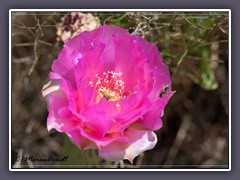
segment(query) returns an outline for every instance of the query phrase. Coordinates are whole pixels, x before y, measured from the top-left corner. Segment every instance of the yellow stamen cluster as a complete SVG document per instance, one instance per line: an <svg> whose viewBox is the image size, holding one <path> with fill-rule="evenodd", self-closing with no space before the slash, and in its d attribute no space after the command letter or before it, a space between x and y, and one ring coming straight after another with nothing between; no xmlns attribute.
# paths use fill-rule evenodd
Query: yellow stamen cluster
<svg viewBox="0 0 240 180"><path fill-rule="evenodd" d="M124 98L125 98L124 91L124 83L121 77L122 76L122 72L118 72L108 71L107 72L103 72L102 76L100 77L97 73L96 76L97 79L95 85L92 84L94 84L91 80L89 83L90 86L94 87L94 88L97 92L97 93L96 103L100 103L98 102L102 99L100 98L104 98L110 101L116 102L116 106L119 111L121 108L118 101Z"/></svg>

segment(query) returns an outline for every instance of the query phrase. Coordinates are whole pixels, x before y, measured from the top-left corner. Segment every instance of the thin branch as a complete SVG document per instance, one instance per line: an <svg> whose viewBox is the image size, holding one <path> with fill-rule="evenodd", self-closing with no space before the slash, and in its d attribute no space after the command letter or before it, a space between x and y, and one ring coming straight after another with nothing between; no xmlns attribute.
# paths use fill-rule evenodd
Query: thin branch
<svg viewBox="0 0 240 180"><path fill-rule="evenodd" d="M37 24L40 32L41 32L42 38L44 35L39 21L39 17L37 20Z"/></svg>
<svg viewBox="0 0 240 180"><path fill-rule="evenodd" d="M37 29L37 24L38 20L34 12L35 22L36 23L35 26L36 26L35 30L35 34L34 49L34 55L35 59L33 63L28 72L28 76L30 76L34 70L37 64L39 59L38 58L37 48L38 46L38 33L40 29L39 30L39 26Z"/></svg>
<svg viewBox="0 0 240 180"><path fill-rule="evenodd" d="M40 25L42 26L46 25L46 24L49 20L53 18L54 15L56 15L56 12L54 12L50 15L52 16L50 16Z"/></svg>
<svg viewBox="0 0 240 180"><path fill-rule="evenodd" d="M179 62L178 60L177 66L179 66L186 56L188 52L188 50L187 48L180 58Z"/></svg>
<svg viewBox="0 0 240 180"><path fill-rule="evenodd" d="M34 42L30 42L26 43L19 43L13 44L13 47L23 47L30 46L34 46Z"/></svg>
<svg viewBox="0 0 240 180"><path fill-rule="evenodd" d="M191 126L192 122L191 116L185 115L185 117L183 117L183 121L176 136L175 140L172 147L171 148L168 153L166 160L164 164L165 166L163 167L168 168L173 164L173 161L175 158L180 149L183 142L187 134L187 132Z"/></svg>
<svg viewBox="0 0 240 180"><path fill-rule="evenodd" d="M46 46L51 46L52 47L54 45L46 41L40 40L38 40L39 44L48 45Z"/></svg>
<svg viewBox="0 0 240 180"><path fill-rule="evenodd" d="M28 27L23 23L16 18L13 19L15 20L21 25L28 30L33 37L35 37L35 33Z"/></svg>
<svg viewBox="0 0 240 180"><path fill-rule="evenodd" d="M32 61L31 60L31 59L28 55L27 57L17 58L13 58L12 61L14 63L24 63Z"/></svg>

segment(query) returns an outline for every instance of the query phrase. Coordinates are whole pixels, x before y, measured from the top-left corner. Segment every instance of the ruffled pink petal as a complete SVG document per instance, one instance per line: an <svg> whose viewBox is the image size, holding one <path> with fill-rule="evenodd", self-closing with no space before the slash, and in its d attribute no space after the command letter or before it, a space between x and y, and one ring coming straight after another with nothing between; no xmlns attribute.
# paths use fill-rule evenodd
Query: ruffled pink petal
<svg viewBox="0 0 240 180"><path fill-rule="evenodd" d="M124 109L114 116L116 121L109 131L112 132L120 132L120 134L122 134L126 128L135 122L137 122L147 127L145 128L147 129L156 130L160 128L162 125L161 116L163 109L165 105L158 101L154 103L150 101L149 100L144 94L144 91L140 91L134 95L132 95L128 97L120 102L121 108Z"/></svg>
<svg viewBox="0 0 240 180"><path fill-rule="evenodd" d="M138 123L145 127L146 128L154 131L160 129L162 126L162 122L161 117L163 110L164 106L160 103L157 102L152 105L151 106L148 110L148 111L143 114L142 117L137 120L136 123Z"/></svg>
<svg viewBox="0 0 240 180"><path fill-rule="evenodd" d="M123 34L125 35L121 35L115 36L113 37L113 41L115 45L115 72L121 72L123 73L122 77L124 82L125 90L126 93L130 93L135 91L139 81L139 78L143 76L143 68L142 68L144 61L141 51L136 47L131 36L127 35ZM121 44L125 44L122 47Z"/></svg>
<svg viewBox="0 0 240 180"><path fill-rule="evenodd" d="M78 126L75 127L66 129L65 133L67 134L74 144L76 144L82 151L93 148L96 148L96 144L92 141L82 136L81 131L82 133L82 129Z"/></svg>
<svg viewBox="0 0 240 180"><path fill-rule="evenodd" d="M52 80L54 81L49 81L48 83L44 85L41 91L43 96L43 97L47 97L49 95L53 93L59 92L60 86L60 80Z"/></svg>
<svg viewBox="0 0 240 180"><path fill-rule="evenodd" d="M47 119L47 129L49 132L53 129L55 129L59 132L62 132L61 129L62 124L60 124L56 123L56 119L53 111L51 110L49 110L49 113Z"/></svg>
<svg viewBox="0 0 240 180"><path fill-rule="evenodd" d="M55 129L60 132L65 132L62 129L63 126L72 126L73 124L70 125L68 124L72 122L70 120L69 123L66 119L65 121L64 113L61 113L62 109L64 109L67 105L66 100L60 99L55 97L55 96L51 96L50 99L49 103L50 105L48 111L49 109L49 113L47 121L47 127L49 132L51 129ZM66 123L67 122L67 125Z"/></svg>
<svg viewBox="0 0 240 180"><path fill-rule="evenodd" d="M99 156L100 156L105 159L111 161L116 161L124 159L128 159L132 164L134 159L134 158L143 152L151 149L154 148L157 142L157 137L155 133L151 131L130 129L126 131L126 135L125 135L128 139L128 143L124 143L120 141L115 141L104 147L99 148Z"/></svg>
<svg viewBox="0 0 240 180"><path fill-rule="evenodd" d="M115 48L115 45L113 41L113 36L116 34L128 34L128 31L125 29L120 28L116 26L103 26L103 42L107 44L107 45L103 53L104 65L104 67L105 71L109 71L114 70L115 66L115 57L116 51L118 51L119 50Z"/></svg>
<svg viewBox="0 0 240 180"><path fill-rule="evenodd" d="M127 147L127 145L121 142L114 142L110 143L110 144L106 146L100 147L98 152L99 154L99 156L108 161L118 161L123 159L125 155L125 151Z"/></svg>
<svg viewBox="0 0 240 180"><path fill-rule="evenodd" d="M142 48L141 49L141 50L144 54L147 59L147 63L151 66L151 68L159 67L158 68L162 65L163 60L162 62L162 57L159 52L157 46L153 44L148 42L141 37L139 36L133 36L134 41L137 46Z"/></svg>
<svg viewBox="0 0 240 180"><path fill-rule="evenodd" d="M155 69L153 73L153 86L151 91L148 95L149 99L153 101L158 100L160 97L160 93L163 89L164 87L168 86L169 90L168 88L169 93L171 90L171 83L170 76L168 68L165 64L162 64L162 66L158 68Z"/></svg>
<svg viewBox="0 0 240 180"><path fill-rule="evenodd" d="M105 47L105 45L103 44L99 44L99 45L95 47L87 46L78 50L81 52L82 56L79 60L74 69L72 70L74 74L76 80L77 88L78 88L81 86L89 86L89 82L93 79L92 78L96 76L96 74L101 74L103 71L103 61L102 54Z"/></svg>
<svg viewBox="0 0 240 180"><path fill-rule="evenodd" d="M53 65L52 66L52 70L57 73L62 74L63 76L73 69L80 59L83 58L83 53L86 54L90 55L95 52L96 49L92 49L91 53L86 53L84 50L86 47L99 48L98 45L100 44L104 44L108 45L108 46L102 54L103 54L103 58L105 59L105 68L108 67L112 68L112 63L114 59L114 53L111 42L112 42L112 35L115 34L127 34L128 32L127 30L114 26L100 26L100 27L92 31L85 31L76 36L70 40L66 42L64 47L60 53L58 59L54 61Z"/></svg>
<svg viewBox="0 0 240 180"><path fill-rule="evenodd" d="M137 130L128 130L126 136L129 137L130 144L125 151L124 159L128 159L131 163L133 163L133 159L137 156L146 151L154 148L157 142L157 137L155 133L151 131Z"/></svg>
<svg viewBox="0 0 240 180"><path fill-rule="evenodd" d="M66 98L64 94L60 88L60 80L52 80L43 86L42 93L45 98L46 98L48 105L48 109L49 113L47 123L48 132L49 131L53 128L60 129L60 125L55 122L56 121L56 117L54 116L58 113L55 111L57 111L63 107L66 107L67 105Z"/></svg>
<svg viewBox="0 0 240 180"><path fill-rule="evenodd" d="M96 38L102 32L101 28L98 28L93 31L90 31L92 32L86 31L82 32L79 36L76 36L70 40L65 42L64 48L63 48L59 54L58 59L53 62L52 68L53 72L59 73L60 74L64 76L67 73L76 66L76 61L77 61L82 57L81 52L78 51L78 49L80 49L86 46L90 46L92 41L93 41L94 37Z"/></svg>
<svg viewBox="0 0 240 180"><path fill-rule="evenodd" d="M101 111L95 111L94 109L90 108L91 109L87 109L82 112L81 115L83 118L84 124L88 127L88 131L93 135L98 138L102 138L111 127L114 123L114 119L110 117L107 116L105 112Z"/></svg>

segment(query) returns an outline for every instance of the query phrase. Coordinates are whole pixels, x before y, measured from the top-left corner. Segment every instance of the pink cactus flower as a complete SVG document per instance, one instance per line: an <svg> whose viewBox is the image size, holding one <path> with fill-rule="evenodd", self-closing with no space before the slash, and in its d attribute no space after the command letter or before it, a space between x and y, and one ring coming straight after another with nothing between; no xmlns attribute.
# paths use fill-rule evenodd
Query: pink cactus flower
<svg viewBox="0 0 240 180"><path fill-rule="evenodd" d="M103 25L92 31L87 31L83 32L66 42L57 59L53 62L52 71L49 75L50 82L43 86L42 93L47 100L49 113L47 121L47 128L49 132L53 128L60 132L66 133L72 141L75 144L82 150L93 148L97 148L100 157L110 161L116 161L126 159L132 162L135 157L147 150L153 149L157 142L157 137L154 132L162 127L162 122L161 118L165 106L174 92L171 89L171 81L168 67L162 62L162 58L156 46L148 42L139 36L129 34L127 30L116 26Z"/></svg>

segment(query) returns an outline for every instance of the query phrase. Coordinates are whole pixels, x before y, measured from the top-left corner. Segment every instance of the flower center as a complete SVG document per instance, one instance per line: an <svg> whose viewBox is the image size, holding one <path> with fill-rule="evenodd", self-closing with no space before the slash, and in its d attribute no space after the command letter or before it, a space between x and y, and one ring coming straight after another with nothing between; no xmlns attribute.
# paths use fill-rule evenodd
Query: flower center
<svg viewBox="0 0 240 180"><path fill-rule="evenodd" d="M92 81L89 82L90 87L94 87L94 88L97 92L96 104L97 102L98 104L102 97L103 98L107 99L108 101L112 101L116 103L116 106L119 111L121 109L120 105L118 101L125 98L124 91L124 82L122 79L122 72L118 72L108 71L107 72L103 72L102 76L100 78L98 74L96 74L97 80L94 86Z"/></svg>

